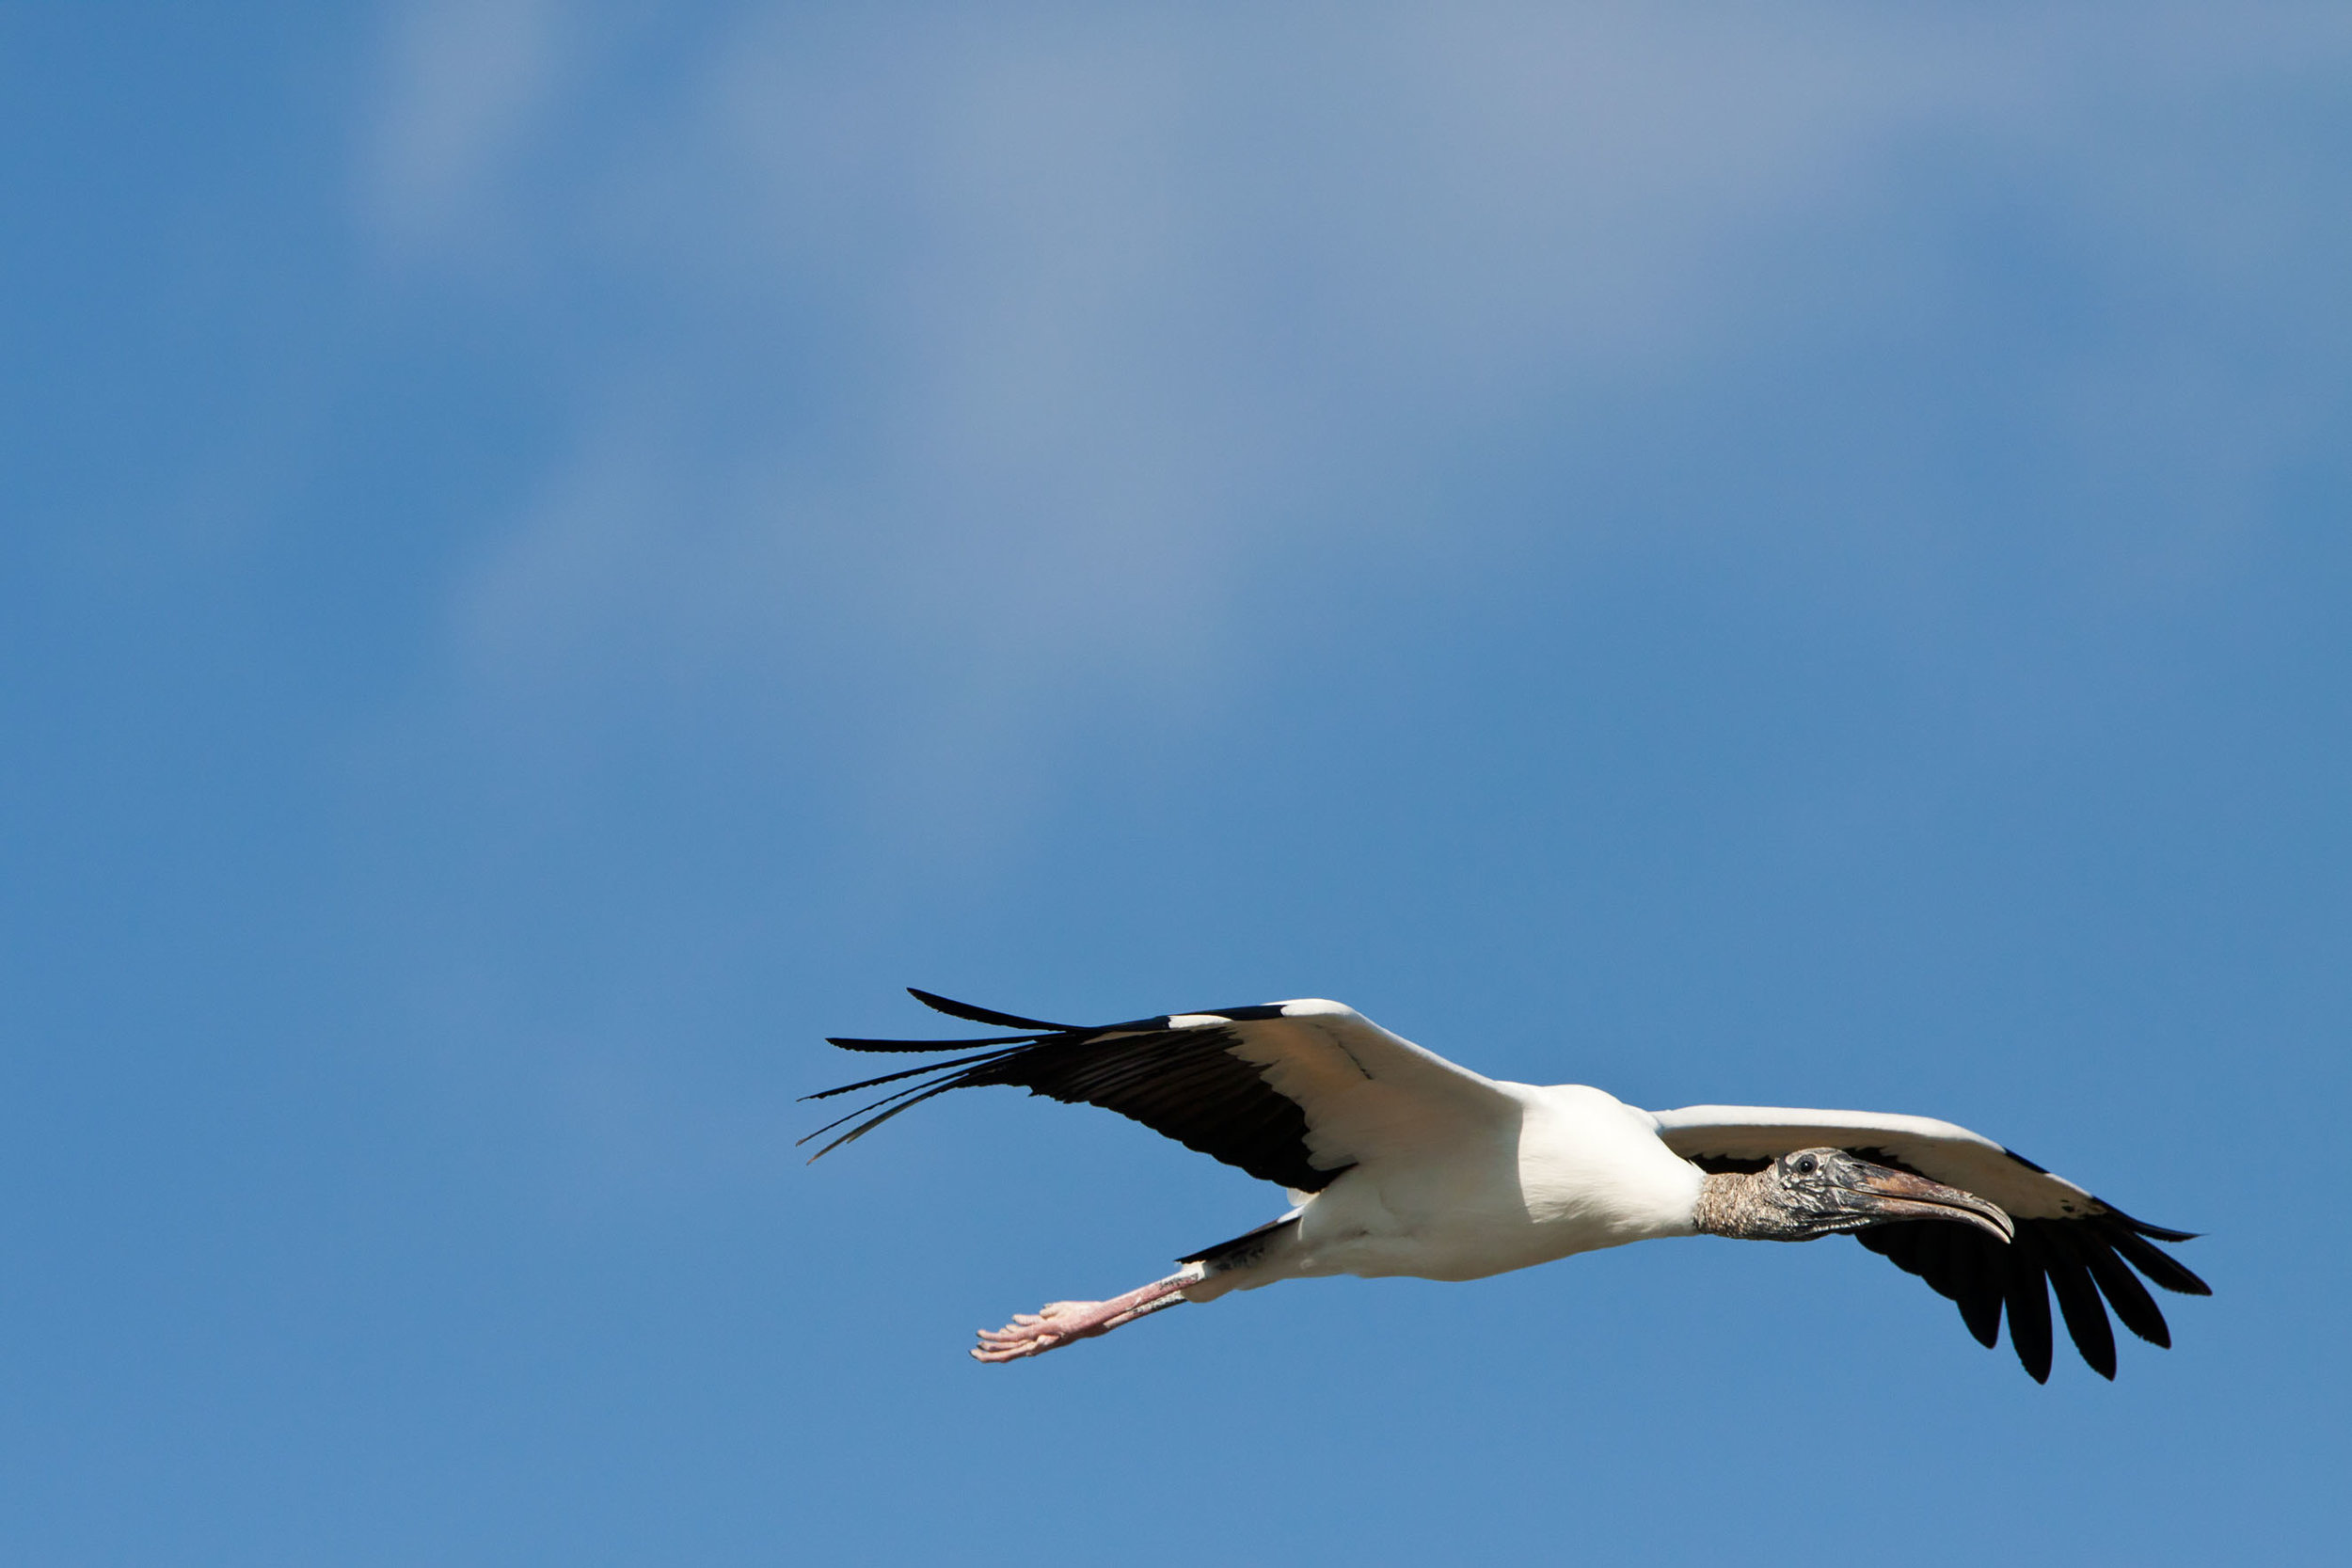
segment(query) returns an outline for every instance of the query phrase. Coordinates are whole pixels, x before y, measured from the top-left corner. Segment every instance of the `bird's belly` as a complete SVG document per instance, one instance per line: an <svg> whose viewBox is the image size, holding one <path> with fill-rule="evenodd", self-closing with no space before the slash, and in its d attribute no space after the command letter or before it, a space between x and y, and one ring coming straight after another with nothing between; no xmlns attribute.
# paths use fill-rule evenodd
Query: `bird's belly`
<svg viewBox="0 0 2352 1568"><path fill-rule="evenodd" d="M1637 1239L1607 1214L1581 1212L1534 1213L1518 1202L1463 1203L1447 1196L1385 1190L1375 1181L1356 1182L1353 1171L1306 1206L1283 1273L1305 1276L1349 1275L1371 1277L1404 1275L1451 1281L1482 1278Z"/></svg>

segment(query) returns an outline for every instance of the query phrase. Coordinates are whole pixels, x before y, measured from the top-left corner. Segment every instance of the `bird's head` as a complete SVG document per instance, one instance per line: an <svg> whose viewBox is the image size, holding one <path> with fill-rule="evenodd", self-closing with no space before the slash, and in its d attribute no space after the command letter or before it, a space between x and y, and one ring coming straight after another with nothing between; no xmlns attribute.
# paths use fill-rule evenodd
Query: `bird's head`
<svg viewBox="0 0 2352 1568"><path fill-rule="evenodd" d="M1711 1174L1706 1180L1696 1217L1701 1231L1747 1239L1798 1242L1896 1221L1940 1220L1972 1225L2008 1242L2013 1237L2013 1224L1999 1207L1975 1195L1829 1147L1789 1152L1758 1172Z"/></svg>

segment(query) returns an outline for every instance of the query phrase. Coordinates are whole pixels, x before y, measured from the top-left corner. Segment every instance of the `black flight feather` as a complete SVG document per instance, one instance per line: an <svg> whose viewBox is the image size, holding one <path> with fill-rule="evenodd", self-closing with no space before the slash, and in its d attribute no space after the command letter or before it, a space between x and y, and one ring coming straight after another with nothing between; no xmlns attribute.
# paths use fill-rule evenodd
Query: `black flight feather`
<svg viewBox="0 0 2352 1568"><path fill-rule="evenodd" d="M2169 1326L2155 1302L2126 1259L2160 1284L2178 1290L2171 1280L2202 1288L2202 1281L2141 1238L2148 1227L2102 1206L2101 1211L2079 1218L2017 1220L2017 1240L2010 1243L1950 1222L1904 1220L1854 1232L1856 1240L1954 1300L1970 1334L1988 1349L1996 1345L2003 1317L2009 1318L2012 1346L2027 1372L2041 1380L2048 1375L2054 1338L2048 1297L2055 1292L2069 1336L2088 1365L2106 1378L2114 1375L2117 1351L2108 1311L2137 1337L2160 1347L2169 1347Z"/></svg>
<svg viewBox="0 0 2352 1568"><path fill-rule="evenodd" d="M804 1143L870 1112L875 1114L818 1150L813 1160L860 1136L919 1101L953 1088L1006 1085L1068 1102L1092 1103L1134 1119L1184 1146L1286 1187L1317 1192L1341 1174L1311 1164L1305 1111L1266 1083L1262 1068L1232 1053L1241 1040L1235 1027L1218 1023L1171 1029L1168 1016L1092 1028L1064 1026L974 1006L909 988L924 1005L971 1022L1039 1032L997 1038L922 1042L841 1037L832 1042L850 1050L891 1052L988 1046L996 1048L804 1096L816 1100L909 1079L921 1080L810 1133ZM1280 1016L1279 1008L1249 1007L1212 1015L1240 1023Z"/></svg>
<svg viewBox="0 0 2352 1568"><path fill-rule="evenodd" d="M2116 1347L2107 1315L2071 1230L2061 1226L2046 1227L2043 1233L2049 1279L2070 1336L2087 1363L2103 1377L2112 1382L2116 1371Z"/></svg>
<svg viewBox="0 0 2352 1568"><path fill-rule="evenodd" d="M1078 1033L1074 1026L1006 1014L952 1000L909 986L908 993L926 1006L939 1012L969 1022L1016 1029L1025 1029L1049 1033Z"/></svg>
<svg viewBox="0 0 2352 1568"><path fill-rule="evenodd" d="M2107 1238L2122 1257L2156 1285L2177 1293L2210 1296L2211 1289L2205 1282L2171 1257L2142 1239L2143 1233L2137 1227L2118 1226L2107 1231Z"/></svg>
<svg viewBox="0 0 2352 1568"><path fill-rule="evenodd" d="M2083 1248L2085 1261L2104 1296L2128 1329L2138 1338L2163 1348L2169 1348L2169 1327L2159 1309L2136 1274L2121 1260L2106 1239L2095 1235L2086 1239Z"/></svg>
<svg viewBox="0 0 2352 1568"><path fill-rule="evenodd" d="M803 1101L825 1099L937 1070L948 1069L973 1063L995 1058L1005 1053L991 1051L941 1062L934 1062L798 1098ZM951 1043L978 1043L975 1042L946 1042Z"/></svg>
<svg viewBox="0 0 2352 1568"><path fill-rule="evenodd" d="M827 1043L845 1049L875 1053L908 1053L941 1050L952 1047L978 1045L1002 1045L1032 1042L1041 1037L1037 1033L1013 1036L963 1039L937 1040L908 1040L850 1037L827 1037Z"/></svg>
<svg viewBox="0 0 2352 1568"><path fill-rule="evenodd" d="M2010 1245L2012 1256L2006 1293L2011 1345L2025 1370L2037 1383L2046 1383L2051 1370L2053 1352L2053 1330L2040 1239L2031 1227L2021 1227Z"/></svg>

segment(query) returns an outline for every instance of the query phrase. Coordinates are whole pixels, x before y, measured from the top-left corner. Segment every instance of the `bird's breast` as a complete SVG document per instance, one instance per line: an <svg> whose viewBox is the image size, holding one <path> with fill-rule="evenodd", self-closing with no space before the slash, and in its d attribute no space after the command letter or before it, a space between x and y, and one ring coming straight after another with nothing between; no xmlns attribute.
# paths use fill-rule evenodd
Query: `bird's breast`
<svg viewBox="0 0 2352 1568"><path fill-rule="evenodd" d="M1645 1117L1601 1091L1579 1085L1527 1090L1518 1156L1519 1185L1530 1224L1568 1243L1567 1251L1590 1250L1645 1239L1695 1233L1693 1215L1704 1179L1698 1169L1665 1148Z"/></svg>

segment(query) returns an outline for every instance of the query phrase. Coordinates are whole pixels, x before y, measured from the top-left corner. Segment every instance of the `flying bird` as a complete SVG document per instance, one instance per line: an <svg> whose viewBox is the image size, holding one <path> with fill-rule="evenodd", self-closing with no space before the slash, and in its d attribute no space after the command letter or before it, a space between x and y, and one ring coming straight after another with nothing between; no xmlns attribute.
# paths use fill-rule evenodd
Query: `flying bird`
<svg viewBox="0 0 2352 1568"><path fill-rule="evenodd" d="M1181 1258L1177 1273L1105 1301L1058 1301L979 1336L972 1355L991 1364L1024 1358L1103 1334L1164 1308L1295 1278L1346 1275L1467 1281L1636 1241L1699 1234L1789 1243L1846 1232L1954 1302L1972 1335L1991 1349L2006 1312L2011 1344L2027 1374L2046 1382L2053 1355L2052 1291L2075 1347L2094 1371L2112 1380L2117 1354L2107 1307L2140 1339L2169 1347L2169 1325L2139 1276L2173 1292L2207 1296L2210 1287L2155 1243L2188 1242L2192 1234L2145 1224L1979 1134L1943 1120L1884 1113L1710 1105L1650 1113L1584 1085L1540 1086L1487 1079L1394 1035L1341 1003L1314 999L1168 1015L1090 1028L996 1012L911 989L916 1000L953 1018L1018 1033L969 1040L914 1041L834 1037L829 1043L858 1052L979 1051L805 1097L816 1100L897 1083L904 1085L801 1140L858 1121L811 1156L812 1162L923 1101L956 1088L1006 1085L1120 1113L1191 1148L1289 1189L1290 1212L1243 1235Z"/></svg>

